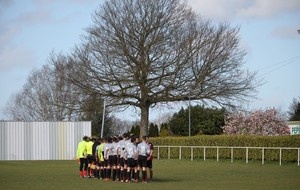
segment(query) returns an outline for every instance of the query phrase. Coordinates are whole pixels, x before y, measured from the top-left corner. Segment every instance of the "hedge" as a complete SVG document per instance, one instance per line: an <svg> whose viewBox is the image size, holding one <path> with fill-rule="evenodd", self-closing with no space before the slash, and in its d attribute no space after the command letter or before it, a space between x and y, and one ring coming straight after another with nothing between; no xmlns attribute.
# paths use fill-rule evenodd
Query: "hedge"
<svg viewBox="0 0 300 190"><path fill-rule="evenodd" d="M300 148L300 135L282 136L250 136L238 135L240 136L232 135L214 135L216 136L200 135L202 136L182 137L165 137L151 138L150 140L154 145L167 146L214 146L223 147L221 146L230 147L289 147ZM264 149L264 159L267 161L278 161L280 157L280 153L278 149ZM298 150L282 150L282 161L290 161L294 162L298 160ZM262 160L262 149L253 149L249 148L248 155L248 160ZM246 159L246 149L234 149L234 159ZM219 158L230 159L231 157L231 149L225 149L219 148ZM216 148L205 148L205 154L206 158L217 158L217 152ZM203 148L193 148L193 158L204 158ZM191 148L181 148L181 158L191 158ZM170 158L179 158L179 147L170 147ZM160 158L168 158L168 148L162 148L161 146L159 154ZM157 159L157 149L153 155Z"/></svg>

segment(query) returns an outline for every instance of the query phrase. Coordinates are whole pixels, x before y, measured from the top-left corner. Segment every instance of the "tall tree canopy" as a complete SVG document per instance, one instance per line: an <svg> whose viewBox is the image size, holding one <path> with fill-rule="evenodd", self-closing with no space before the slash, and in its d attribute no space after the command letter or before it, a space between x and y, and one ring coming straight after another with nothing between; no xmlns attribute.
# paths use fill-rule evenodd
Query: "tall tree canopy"
<svg viewBox="0 0 300 190"><path fill-rule="evenodd" d="M300 99L299 97L299 101L295 98L294 98L289 108L288 114L289 116L289 121L300 121Z"/></svg>
<svg viewBox="0 0 300 190"><path fill-rule="evenodd" d="M210 135L218 135L222 133L222 128L224 125L224 120L226 111L224 108L220 109L216 108L205 108L204 106L196 105L198 106L193 106L188 109L184 109L182 108L179 112L174 114L172 118L169 122L170 129L174 135L187 136L189 135L189 111L191 115L191 121L190 119L191 125L191 131L190 131L192 136L195 135L201 134Z"/></svg>
<svg viewBox="0 0 300 190"><path fill-rule="evenodd" d="M252 96L256 86L255 74L242 69L245 52L239 46L239 28L232 27L226 23L215 24L211 21L204 19L197 15L184 3L180 0L109 0L100 6L93 16L93 24L88 28L82 45L78 46L72 56L73 61L69 71L73 82L82 88L97 93L108 100L108 105L119 106L133 106L139 108L141 113L141 130L140 137L147 134L150 107L160 103L183 101L190 99L192 100L211 101L224 105L229 105L237 100L244 100Z"/></svg>

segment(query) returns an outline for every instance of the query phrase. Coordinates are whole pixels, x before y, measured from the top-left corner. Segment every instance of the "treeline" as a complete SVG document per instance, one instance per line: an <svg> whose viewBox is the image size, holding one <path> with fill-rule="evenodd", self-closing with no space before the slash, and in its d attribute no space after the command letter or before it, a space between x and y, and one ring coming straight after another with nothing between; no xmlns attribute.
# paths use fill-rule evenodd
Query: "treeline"
<svg viewBox="0 0 300 190"><path fill-rule="evenodd" d="M181 110L173 115L168 122L163 123L159 125L151 122L148 128L148 133L150 137L154 137L177 136L188 136L189 132L189 124L191 129L191 136L202 134L207 135L218 135L223 133L222 127L224 126L224 119L226 111L224 108L219 109L217 108L206 108L203 106L198 105L196 106L191 106L190 109L191 110L182 108ZM137 136L139 136L140 132L140 125L134 125L128 132ZM189 122L189 113L191 119Z"/></svg>

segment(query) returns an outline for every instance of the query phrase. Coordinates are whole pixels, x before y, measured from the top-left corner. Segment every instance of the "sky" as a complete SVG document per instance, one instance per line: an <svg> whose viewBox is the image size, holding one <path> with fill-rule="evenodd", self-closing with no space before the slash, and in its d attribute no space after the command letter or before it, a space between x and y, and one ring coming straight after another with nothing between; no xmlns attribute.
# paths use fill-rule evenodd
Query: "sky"
<svg viewBox="0 0 300 190"><path fill-rule="evenodd" d="M258 72L257 76L264 80L264 84L257 88L257 99L248 103L246 107L251 110L273 108L286 112L291 104L294 97L300 99L300 34L296 31L300 29L300 0L188 0L188 4L197 13L206 18L211 19L215 22L227 22L233 27L240 27L240 46L247 51L244 68L253 71ZM105 0L1 0L0 1L0 119L6 119L3 112L6 105L12 96L21 90L27 79L32 71L46 65L51 53L69 53L76 44L80 44L82 36L85 32L85 28L92 24L92 14ZM165 108L150 109L150 120L154 120L162 114L171 111ZM128 115L134 119L138 119L137 114L126 111Z"/></svg>

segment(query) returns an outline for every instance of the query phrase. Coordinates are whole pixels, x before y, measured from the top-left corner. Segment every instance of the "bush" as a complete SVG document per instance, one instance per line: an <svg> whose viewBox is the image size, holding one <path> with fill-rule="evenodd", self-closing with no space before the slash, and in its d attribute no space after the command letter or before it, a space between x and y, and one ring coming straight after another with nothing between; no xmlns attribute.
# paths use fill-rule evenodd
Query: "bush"
<svg viewBox="0 0 300 190"><path fill-rule="evenodd" d="M167 137L151 138L151 142L155 145L166 146L216 146L223 147L221 146L230 147L293 147L300 148L300 135L286 136L251 136L237 135L233 136L229 135L219 135L211 136L201 135L203 136L181 137ZM282 150L282 161L298 161L298 154L297 150ZM279 161L279 154L280 154L278 149L266 150L265 148L265 160L274 160ZM249 148L249 160L261 160L262 149L255 149ZM246 155L246 150L241 148L242 149L234 149L234 159L245 159ZM219 158L231 158L231 148L227 149L219 148ZM216 148L206 148L205 152L207 158L217 158L217 152ZM191 158L191 147L183 147L181 150L182 158ZM193 154L194 158L204 158L203 148L193 148ZM170 147L170 158L179 158L179 147ZM160 158L168 158L168 148L164 148L160 147ZM157 149L154 153L154 157L157 157Z"/></svg>

